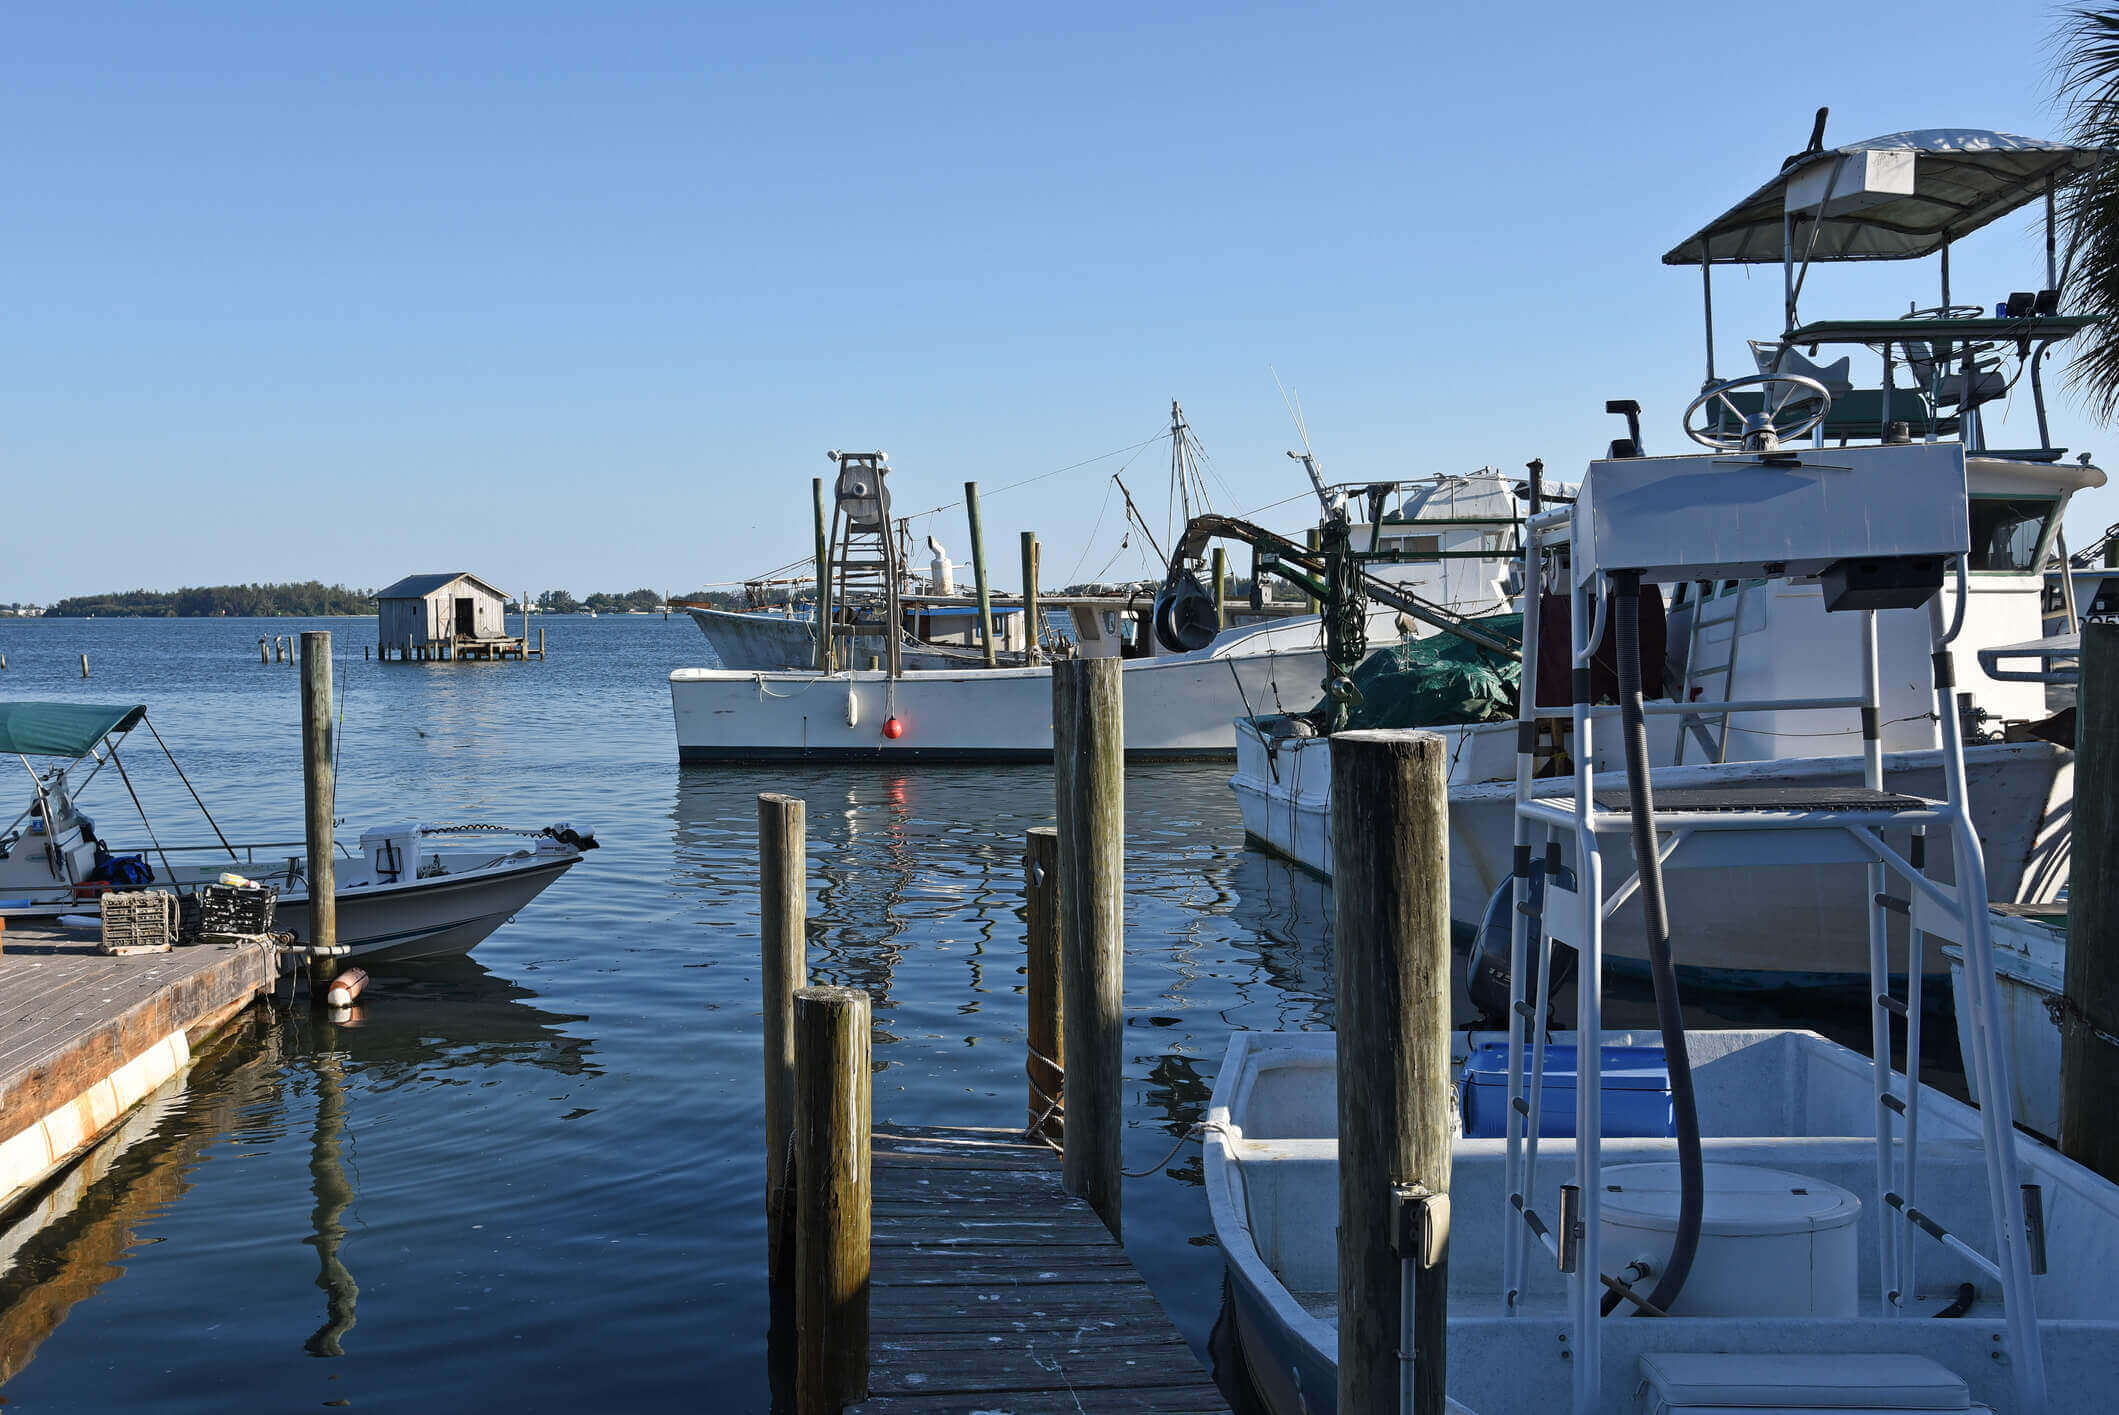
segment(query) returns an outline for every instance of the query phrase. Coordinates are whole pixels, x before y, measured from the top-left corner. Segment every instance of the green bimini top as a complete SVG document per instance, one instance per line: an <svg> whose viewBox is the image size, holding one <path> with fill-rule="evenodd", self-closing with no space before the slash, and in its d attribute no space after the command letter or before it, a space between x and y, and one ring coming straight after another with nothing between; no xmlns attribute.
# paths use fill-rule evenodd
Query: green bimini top
<svg viewBox="0 0 2119 1415"><path fill-rule="evenodd" d="M107 734L132 730L145 716L145 705L101 705L48 702L0 702L0 753L77 758L85 757Z"/></svg>

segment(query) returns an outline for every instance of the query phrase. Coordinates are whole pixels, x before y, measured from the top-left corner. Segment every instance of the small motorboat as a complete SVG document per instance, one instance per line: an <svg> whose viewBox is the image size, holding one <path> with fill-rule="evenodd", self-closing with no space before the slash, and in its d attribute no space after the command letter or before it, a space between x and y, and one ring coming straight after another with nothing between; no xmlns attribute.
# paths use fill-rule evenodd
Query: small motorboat
<svg viewBox="0 0 2119 1415"><path fill-rule="evenodd" d="M230 873L278 889L274 929L310 942L310 896L304 841L230 842L207 815L216 840L209 844L164 845L152 833L146 847L112 846L76 801L107 764L125 774L116 747L147 719L144 705L0 702L0 753L58 764L29 770L33 788L27 808L0 831L0 918L53 918L96 911L100 894L113 889L163 888L186 896ZM480 943L596 847L593 831L560 824L527 831L482 824L438 826L409 822L374 827L361 834L358 854L341 847L333 868L338 942L354 957L376 963L463 954Z"/></svg>

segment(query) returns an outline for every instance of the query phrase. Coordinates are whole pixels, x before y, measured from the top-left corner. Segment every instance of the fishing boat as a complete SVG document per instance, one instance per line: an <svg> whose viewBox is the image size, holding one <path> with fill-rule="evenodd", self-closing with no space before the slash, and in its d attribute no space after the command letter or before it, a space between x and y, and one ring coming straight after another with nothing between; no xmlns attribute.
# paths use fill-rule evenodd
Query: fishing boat
<svg viewBox="0 0 2119 1415"><path fill-rule="evenodd" d="M900 662L831 672L679 669L669 679L681 761L793 760L1028 762L1051 758L1050 659L1023 667L906 668L917 647L909 637L897 646ZM1327 684L1326 624L1319 614L1267 617L1247 624L1193 581L1152 594L1038 596L1035 612L1065 611L1071 631L1053 653L1122 659L1127 756L1137 759L1228 758L1235 748L1233 720L1251 713L1314 704ZM1467 615L1420 592L1449 595L1482 612L1506 601L1512 518L1509 483L1491 471L1472 476L1362 485L1344 494L1375 495L1373 556L1364 569L1373 597L1345 613L1336 631L1375 645L1392 644L1437 623L1464 625ZM1248 526L1289 578L1318 590L1327 567L1322 553ZM887 501L841 510L841 523L874 530L888 524ZM863 462L854 488L857 498L874 498L881 463ZM1469 536L1479 550L1468 559L1436 544L1442 535ZM887 594L896 577L886 554L869 570ZM1247 526L1224 516L1216 525Z"/></svg>
<svg viewBox="0 0 2119 1415"><path fill-rule="evenodd" d="M167 754L142 705L0 702L0 754L19 756L31 776L30 804L0 833L0 918L55 918L96 912L98 895L112 888L163 888L186 896L230 873L278 889L274 927L310 942L309 889L304 841L230 842L198 801L215 838L211 844L163 844L141 811L146 843L113 845L77 802L106 765L113 768L136 806L138 800L117 749L130 733L144 725ZM372 827L361 834L358 854L339 844L334 866L337 941L363 962L401 961L468 953L597 847L592 831L563 824L518 831L489 825L435 826L406 822Z"/></svg>
<svg viewBox="0 0 2119 1415"><path fill-rule="evenodd" d="M1570 672L1564 703L1519 697L1500 939L1473 952L1466 990L1506 1030L1466 1034L1456 1052L1454 1153L1446 1172L1381 1175L1370 1216L1392 1204L1430 1216L1400 1245L1397 1302L1362 1287L1364 1324L1410 1333L1409 1291L1446 1265L1447 1342L1400 1344L1403 1388L1424 1384L1421 1350L1443 1361L1453 1407L1472 1412L2008 1410L2023 1415L2107 1409L2119 1364L2119 1189L2016 1128L1996 973L1999 951L1956 691L1974 620L1968 583L1982 545L1967 470L1978 449L1953 439L1823 447L1803 439L1834 401L1820 380L1778 369L1709 384L1687 414L1737 391L1766 394L1734 427L1701 430L1702 455L1643 457L1637 439L1590 465L1576 500L1529 515L1524 528L1524 617L1540 624L1551 601L1570 605L1563 639L1524 638L1526 682L1550 654ZM1336 1036L1259 1034L1233 1037L1208 1114L1206 1180L1251 1378L1276 1413L1335 1409L1342 1310L1354 1280L1338 1269L1342 1203L1370 1202L1343 1185L1341 1107L1352 1077ZM1649 587L1726 581L1812 584L1852 643L1852 691L1733 699L1723 706L1784 721L1852 711L1860 723L1857 781L1807 786L1712 777L1676 785L1654 759L1648 721L1695 716L1692 700L1647 697ZM1863 889L1843 899L1862 960L1871 1045L1866 1056L1804 1030L1688 1030L1676 961L1751 896L1673 892L1671 878L1802 880L1825 867L1852 870ZM1979 1107L1943 1096L1922 1080L1923 969L1898 976L1888 951L1893 922L1963 947L1961 1052ZM1891 621L1919 626L1938 741L1938 790L1918 790L1884 751L1885 635ZM1788 226L1831 223L1833 191L1912 188L1913 162L1871 165L1860 148L1798 159L1785 175ZM1602 1024L1612 946L1631 933L1647 960L1660 1024L1652 1033L1612 1034ZM1538 777L1538 728L1564 720L1573 747L1560 778ZM1423 1069L1391 1053L1367 1058L1364 1081L1395 1066L1400 1090ZM1593 691L1592 662L1609 645L1616 703ZM1610 735L1624 764L1615 781L1598 772L1595 744ZM1340 822L1339 850L1374 850ZM1573 1031L1555 1031L1556 1008L1571 999ZM1404 1184L1447 1183L1445 1202ZM1817 405L1790 417L1793 388Z"/></svg>
<svg viewBox="0 0 2119 1415"><path fill-rule="evenodd" d="M1784 266L1784 332L1750 347L1756 368L1809 381L1769 385L1807 415L1806 438L1816 447L1951 445L1964 449L1971 548L1967 576L1942 590L1972 650L2036 640L2045 630L2046 574L2071 497L2105 483L2103 471L2051 444L2040 368L2047 352L2095 322L2060 313L2051 221L2054 188L2096 165L2102 153L1999 132L1952 129L1899 133L1805 155L1663 256L1666 264L1701 266L1707 313L1706 382L1717 385L1711 279L1716 266L1775 262ZM1651 696L1698 710L1649 719L1651 753L1676 789L1730 783L1810 789L1859 783L1862 729L1856 713L1773 712L1746 704L1849 698L1858 685L1860 655L1850 627L1827 612L1816 580L1730 576L1675 585L1655 606L1667 652L1649 668ZM1966 758L1993 898L2018 904L2050 901L2065 879L2074 769L2065 724L2053 724L2045 686L1991 673L1968 656L1959 709L1968 713ZM1859 871L1824 867L1806 880L1750 884L1738 873L1693 872L1673 885L1679 905L1715 905L1685 962L1694 980L1734 989L1848 985L1860 979ZM1270 713L1238 721L1235 790L1251 840L1329 875L1329 735ZM1473 928L1509 877L1513 721L1430 723L1451 742L1453 914ZM1939 784L1939 727L1924 684L1925 631L1919 616L1897 612L1880 621L1881 745L1919 791ZM1803 321L1795 300L1813 263L1938 258L1940 303L1902 317ZM2002 216L2043 199L2049 235L2042 289L1982 307L1952 302L1950 246ZM1983 413L2026 382L2031 390L2037 446L1992 447ZM1757 385L1727 389L1698 410L1694 435L1723 440L1766 406ZM1549 768L1572 751L1564 721L1538 727ZM1637 403L1606 405L1629 420L1616 449L1644 451ZM1549 669L1538 690L1547 706L1565 702L1566 674ZM1857 388L1853 361L1865 350L1880 360L1880 377ZM1617 760L1608 746L1593 755L1604 789L1615 788ZM1564 642L1567 608L1559 604L1538 634ZM1917 966L1939 977L1948 963L1932 942ZM1622 967L1643 964L1626 933L1617 948ZM1811 360L1832 348L1852 351L1826 365Z"/></svg>

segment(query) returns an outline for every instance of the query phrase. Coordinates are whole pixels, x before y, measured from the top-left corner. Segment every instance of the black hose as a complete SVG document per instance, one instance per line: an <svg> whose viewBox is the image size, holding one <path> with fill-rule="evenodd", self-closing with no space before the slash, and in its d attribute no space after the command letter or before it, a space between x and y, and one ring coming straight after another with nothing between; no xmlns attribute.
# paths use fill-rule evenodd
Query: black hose
<svg viewBox="0 0 2119 1415"><path fill-rule="evenodd" d="M1658 854L1647 755L1639 635L1640 575L1630 571L1612 575L1612 615L1634 853L1636 858L1658 1024L1668 1067L1677 1137L1681 1189L1678 1225L1673 1248L1647 1303L1667 1313L1684 1286L1697 1251L1704 1208L1703 1160L1696 1104L1675 975L1661 865ZM1601 1309L1607 1315L1617 1306L1618 1294L1606 1292Z"/></svg>

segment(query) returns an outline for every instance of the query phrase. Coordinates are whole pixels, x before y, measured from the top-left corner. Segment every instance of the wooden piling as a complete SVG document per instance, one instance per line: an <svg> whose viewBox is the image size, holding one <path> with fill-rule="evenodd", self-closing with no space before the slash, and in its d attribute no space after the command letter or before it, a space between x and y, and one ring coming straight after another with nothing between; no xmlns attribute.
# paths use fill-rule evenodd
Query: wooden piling
<svg viewBox="0 0 2119 1415"><path fill-rule="evenodd" d="M1021 548L1024 610L1025 663L1034 666L1040 661L1041 621L1038 592L1039 548L1035 532L1025 530L1021 535Z"/></svg>
<svg viewBox="0 0 2119 1415"><path fill-rule="evenodd" d="M806 807L801 798L762 792L757 798L759 829L767 1196L769 1271L777 1275L782 1268L794 1080L793 997L806 984Z"/></svg>
<svg viewBox="0 0 2119 1415"><path fill-rule="evenodd" d="M332 703L331 632L305 630L301 635L303 759L304 771L305 831L310 930L306 943L315 948L336 947L334 847L335 755ZM327 982L337 973L338 963L334 958L316 957L311 972L314 999L321 1001L322 989L314 985Z"/></svg>
<svg viewBox="0 0 2119 1415"><path fill-rule="evenodd" d="M1218 630L1228 628L1227 599L1228 576L1227 571L1227 553L1225 547L1215 546L1212 551L1213 600Z"/></svg>
<svg viewBox="0 0 2119 1415"><path fill-rule="evenodd" d="M2119 1049L2108 1038L2119 1035L2119 953L2105 945L2119 928L2119 625L2085 621L2082 628L2075 750L2075 805L2070 882L2061 1028L2062 1040L2060 1139L2063 1153L2108 1179L2119 1182Z"/></svg>
<svg viewBox="0 0 2119 1415"><path fill-rule="evenodd" d="M853 989L818 987L796 991L793 1002L797 1350L796 1401L797 1415L832 1415L866 1395L868 1382L871 1209L871 1155L870 1009L867 994Z"/></svg>
<svg viewBox="0 0 2119 1415"><path fill-rule="evenodd" d="M269 664L271 660L268 648L268 639L264 636L260 636L259 643L260 658L261 664Z"/></svg>
<svg viewBox="0 0 2119 1415"><path fill-rule="evenodd" d="M80 675L84 680L90 677L89 661L87 653L82 653L80 657Z"/></svg>
<svg viewBox="0 0 2119 1415"><path fill-rule="evenodd" d="M545 629L541 624L538 629L538 656L542 662L546 657Z"/></svg>
<svg viewBox="0 0 2119 1415"><path fill-rule="evenodd" d="M1321 532L1317 527L1310 527L1306 533L1306 546L1313 554L1321 550ZM1315 614L1319 612L1319 602L1315 597L1305 594L1306 613Z"/></svg>
<svg viewBox="0 0 2119 1415"><path fill-rule="evenodd" d="M1120 1101L1123 1075L1123 845L1124 805L1122 680L1119 658L1059 661L1052 669L1064 1059L1068 1070L1064 1176L1068 1192L1087 1198L1114 1235L1122 1238Z"/></svg>
<svg viewBox="0 0 2119 1415"><path fill-rule="evenodd" d="M991 668L997 665L996 649L994 641L989 585L984 549L978 483L968 480L964 485L978 608L980 638L985 667Z"/></svg>
<svg viewBox="0 0 2119 1415"><path fill-rule="evenodd" d="M1400 1408L1400 1253L1394 1241L1398 1204L1393 1186L1414 1186L1446 1203L1451 1171L1448 850L1444 741L1430 733L1351 731L1333 736L1332 773L1339 1150L1338 1291L1338 1411L1343 1415L1397 1415ZM1446 1237L1438 1262L1414 1268L1413 1412L1438 1415L1444 1410L1447 1267Z"/></svg>
<svg viewBox="0 0 2119 1415"><path fill-rule="evenodd" d="M815 569L817 589L816 617L817 669L827 675L833 668L834 649L832 628L833 623L827 514L823 478L813 478Z"/></svg>
<svg viewBox="0 0 2119 1415"><path fill-rule="evenodd" d="M1063 1079L1065 1059L1060 951L1058 838L1054 827L1037 827L1027 830L1024 861L1027 924L1026 961L1028 1124L1030 1135L1058 1144L1064 1135Z"/></svg>

